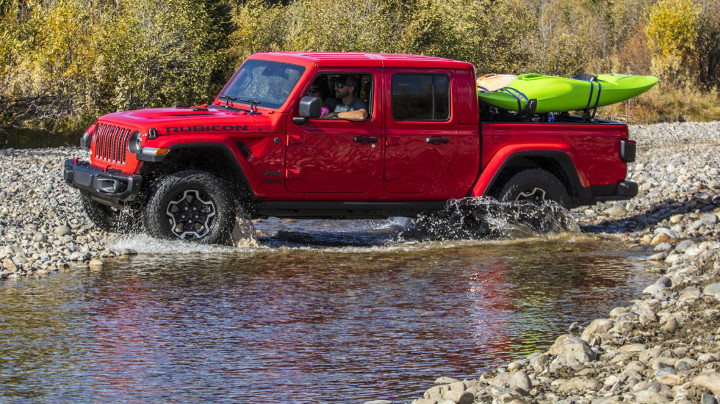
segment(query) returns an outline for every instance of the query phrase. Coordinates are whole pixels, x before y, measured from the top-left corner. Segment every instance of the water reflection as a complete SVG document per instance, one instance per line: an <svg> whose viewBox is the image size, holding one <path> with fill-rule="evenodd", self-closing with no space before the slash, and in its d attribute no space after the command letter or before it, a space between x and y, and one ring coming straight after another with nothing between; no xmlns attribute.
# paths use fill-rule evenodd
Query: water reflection
<svg viewBox="0 0 720 404"><path fill-rule="evenodd" d="M37 398L46 401L170 401L295 402L361 402L368 399L408 400L419 396L439 376L467 378L514 358L545 347L572 322L595 317L634 296L649 280L634 255L614 244L575 234L546 236L518 241L464 241L381 245L372 235L385 239L384 231L371 230L358 237L372 240L364 246L353 237L344 244L353 247L294 248L291 223L288 234L265 229L264 247L241 251L223 250L142 254L130 260L112 262L99 272L61 275L38 281L21 279L16 286L0 285L0 338L8 343L0 344L0 400Z"/></svg>

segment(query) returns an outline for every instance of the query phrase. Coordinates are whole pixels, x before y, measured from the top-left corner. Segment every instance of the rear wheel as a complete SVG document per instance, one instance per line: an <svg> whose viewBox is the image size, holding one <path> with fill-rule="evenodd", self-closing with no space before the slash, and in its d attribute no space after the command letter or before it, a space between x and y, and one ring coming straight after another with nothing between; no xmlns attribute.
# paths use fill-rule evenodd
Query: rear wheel
<svg viewBox="0 0 720 404"><path fill-rule="evenodd" d="M498 194L498 200L508 202L530 202L536 204L541 204L552 200L562 206L567 207L569 202L567 190L564 185L556 176L545 170L541 169L527 169L517 173L510 178Z"/></svg>
<svg viewBox="0 0 720 404"><path fill-rule="evenodd" d="M170 239L182 239L209 244L226 242L230 237L235 220L235 207L225 184L219 179L213 175L202 171L184 171L163 176L151 190L145 212L145 224L148 231L154 237Z"/></svg>

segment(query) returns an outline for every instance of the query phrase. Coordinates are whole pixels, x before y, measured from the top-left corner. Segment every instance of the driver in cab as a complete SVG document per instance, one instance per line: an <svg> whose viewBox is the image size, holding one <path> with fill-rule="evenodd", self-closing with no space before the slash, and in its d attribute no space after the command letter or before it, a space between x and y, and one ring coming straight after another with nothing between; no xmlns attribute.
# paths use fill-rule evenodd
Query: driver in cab
<svg viewBox="0 0 720 404"><path fill-rule="evenodd" d="M324 115L321 119L341 119L353 121L365 121L368 117L367 105L359 98L355 96L354 92L358 85L358 79L352 76L345 76L336 82L334 88L336 97L339 101L332 112Z"/></svg>

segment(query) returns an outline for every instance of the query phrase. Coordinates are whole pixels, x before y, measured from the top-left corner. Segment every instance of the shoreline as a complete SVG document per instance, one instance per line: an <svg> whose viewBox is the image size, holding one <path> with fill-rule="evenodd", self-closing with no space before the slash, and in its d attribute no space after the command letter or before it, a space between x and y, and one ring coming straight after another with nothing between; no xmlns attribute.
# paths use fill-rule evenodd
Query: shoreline
<svg viewBox="0 0 720 404"><path fill-rule="evenodd" d="M630 127L630 138L638 142L638 159L629 166L628 178L640 184L639 196L629 201L609 202L572 210L584 232L598 232L620 240L630 246L654 249L649 259L665 263L656 280L629 306L612 309L607 318L593 319L583 328L573 323L568 334L560 336L547 352L532 354L468 381L440 377L415 403L539 402L596 403L635 402L715 402L720 394L720 232L720 123L668 123ZM113 251L105 245L117 235L95 229L81 210L75 191L63 183L62 172L64 159L77 156L86 159L88 152L75 146L53 149L0 149L0 235L0 281L21 276L41 277L53 272L102 267L102 260L134 254L133 250ZM382 399L370 403L392 403Z"/></svg>

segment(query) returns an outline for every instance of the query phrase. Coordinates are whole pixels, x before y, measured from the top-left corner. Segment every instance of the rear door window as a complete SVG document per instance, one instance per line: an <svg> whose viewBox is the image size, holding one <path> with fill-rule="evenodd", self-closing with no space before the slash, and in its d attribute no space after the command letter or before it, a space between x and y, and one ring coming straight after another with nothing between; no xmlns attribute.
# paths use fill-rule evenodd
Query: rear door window
<svg viewBox="0 0 720 404"><path fill-rule="evenodd" d="M403 73L393 75L391 81L391 107L393 119L397 121L447 121L450 117L450 81L448 75L438 74L407 74Z"/></svg>

